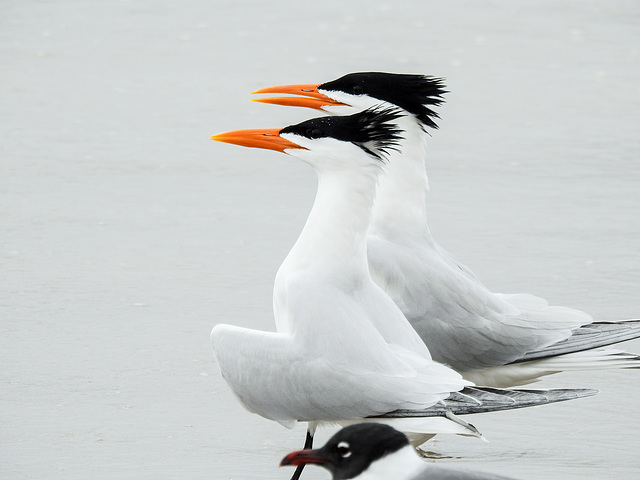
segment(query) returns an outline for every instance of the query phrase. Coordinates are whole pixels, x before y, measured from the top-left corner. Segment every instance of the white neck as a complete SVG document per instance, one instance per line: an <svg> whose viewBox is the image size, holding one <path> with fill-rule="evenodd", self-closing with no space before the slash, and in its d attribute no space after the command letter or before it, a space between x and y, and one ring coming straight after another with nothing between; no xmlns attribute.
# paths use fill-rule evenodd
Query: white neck
<svg viewBox="0 0 640 480"><path fill-rule="evenodd" d="M335 173L318 173L318 189L314 203L305 225L299 237L285 261L288 268L306 268L312 265L328 271L337 270L338 275L345 271L356 271L360 274L368 274L366 255L366 233L370 223L379 167L373 166L366 171L361 167L351 175L347 175L343 172Z"/></svg>
<svg viewBox="0 0 640 480"><path fill-rule="evenodd" d="M412 478L425 468L425 462L418 457L412 446L408 445L393 453L387 455L371 464L368 469L358 476L353 480L386 480L390 479L401 480L407 480Z"/></svg>
<svg viewBox="0 0 640 480"><path fill-rule="evenodd" d="M372 223L370 233L375 234L387 235L402 232L406 234L414 232L431 238L427 224L426 201L426 196L428 192L428 179L425 168L426 142L426 136L412 115L399 120L400 126L405 132L398 152L394 151L390 152L388 169L381 178L374 207Z"/></svg>
<svg viewBox="0 0 640 480"><path fill-rule="evenodd" d="M369 227L377 180L381 166L373 164L356 168L351 172L326 172L318 171L318 188L315 200L305 225L299 237L279 269L275 279L273 305L277 330L281 332L291 332L293 327L287 314L287 304L289 279L299 276L321 278L337 288L352 290L355 286L371 280L367 260L366 234Z"/></svg>

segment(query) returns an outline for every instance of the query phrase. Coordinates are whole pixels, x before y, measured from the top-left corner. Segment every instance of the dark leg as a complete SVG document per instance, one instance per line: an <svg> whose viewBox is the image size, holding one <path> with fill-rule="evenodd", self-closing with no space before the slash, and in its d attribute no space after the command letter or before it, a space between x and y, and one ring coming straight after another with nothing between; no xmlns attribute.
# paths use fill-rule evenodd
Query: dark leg
<svg viewBox="0 0 640 480"><path fill-rule="evenodd" d="M311 449L313 445L313 435L310 430L311 429L307 429L306 437L303 449ZM291 476L291 480L299 480L300 477L305 465L303 464L304 465L299 465L296 469L292 477Z"/></svg>

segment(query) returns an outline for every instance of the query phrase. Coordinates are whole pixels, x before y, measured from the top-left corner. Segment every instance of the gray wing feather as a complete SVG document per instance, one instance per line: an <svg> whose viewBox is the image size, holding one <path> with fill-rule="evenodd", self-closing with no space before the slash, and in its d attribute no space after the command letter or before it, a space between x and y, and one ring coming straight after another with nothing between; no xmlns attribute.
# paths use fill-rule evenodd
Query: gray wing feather
<svg viewBox="0 0 640 480"><path fill-rule="evenodd" d="M631 320L616 322L595 322L581 327L574 331L571 337L547 347L527 353L525 356L515 362L519 362L532 360L571 353L606 346L640 337L640 319Z"/></svg>
<svg viewBox="0 0 640 480"><path fill-rule="evenodd" d="M467 387L461 391L452 393L449 397L426 409L420 410L397 410L381 416L387 418L434 416L440 416L445 415L449 412L455 415L482 413L528 407L548 404L596 395L599 391L592 389L557 389L541 390L515 389L511 390L487 387Z"/></svg>

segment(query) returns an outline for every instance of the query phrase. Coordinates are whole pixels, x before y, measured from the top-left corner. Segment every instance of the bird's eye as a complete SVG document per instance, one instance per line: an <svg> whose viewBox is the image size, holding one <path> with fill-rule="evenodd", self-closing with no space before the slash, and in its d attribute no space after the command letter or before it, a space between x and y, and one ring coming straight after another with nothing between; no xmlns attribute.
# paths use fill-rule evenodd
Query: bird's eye
<svg viewBox="0 0 640 480"><path fill-rule="evenodd" d="M364 89L363 87L359 85L355 85L352 89L352 93L356 95L361 95L364 93Z"/></svg>
<svg viewBox="0 0 640 480"><path fill-rule="evenodd" d="M322 131L319 129L313 129L309 131L309 134L310 138L316 139L321 137L322 135Z"/></svg>
<svg viewBox="0 0 640 480"><path fill-rule="evenodd" d="M350 456L352 452L351 451L349 443L343 441L338 444L336 448L337 453L343 458L346 458Z"/></svg>

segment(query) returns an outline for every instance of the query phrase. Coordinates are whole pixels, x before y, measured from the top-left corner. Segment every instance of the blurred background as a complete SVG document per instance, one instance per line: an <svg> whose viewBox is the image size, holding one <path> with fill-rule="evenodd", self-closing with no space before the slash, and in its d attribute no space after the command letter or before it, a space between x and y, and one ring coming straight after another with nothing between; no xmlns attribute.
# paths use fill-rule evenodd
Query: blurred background
<svg viewBox="0 0 640 480"><path fill-rule="evenodd" d="M209 135L237 128L283 127L317 115L311 111L251 103L249 92L265 86L290 83L321 83L358 70L420 73L445 77L449 91L429 147L430 226L437 241L473 270L494 292L531 292L557 304L582 309L601 320L640 317L640 3L631 0L419 1L152 1L22 1L0 0L0 370L0 478L288 479L293 471L276 467L285 453L303 446L304 424L291 431L245 411L235 400L217 370L208 335L217 322L273 331L271 296L274 274L302 228L315 194L316 178L308 166L275 152L244 149L210 142ZM425 446L444 463L532 479L632 478L638 475L640 371L559 374L538 386L600 388L598 397L532 409L468 417L490 441L440 436ZM302 478L328 479L328 472L309 467ZM640 352L640 340L622 345L629 351ZM318 435L319 445L333 432L329 428Z"/></svg>

